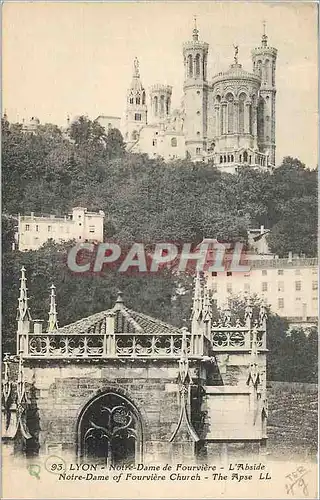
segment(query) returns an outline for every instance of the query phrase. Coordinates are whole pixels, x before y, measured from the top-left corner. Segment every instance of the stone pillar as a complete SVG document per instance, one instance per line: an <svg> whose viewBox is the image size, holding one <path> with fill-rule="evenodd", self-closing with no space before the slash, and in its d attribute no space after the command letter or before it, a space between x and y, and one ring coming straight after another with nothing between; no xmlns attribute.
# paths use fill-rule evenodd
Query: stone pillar
<svg viewBox="0 0 320 500"><path fill-rule="evenodd" d="M234 128L234 133L237 134L239 133L239 102L238 100L234 100L234 123L233 130Z"/></svg>
<svg viewBox="0 0 320 500"><path fill-rule="evenodd" d="M221 103L222 115L222 134L226 134L227 132L227 103L228 102L224 101Z"/></svg>

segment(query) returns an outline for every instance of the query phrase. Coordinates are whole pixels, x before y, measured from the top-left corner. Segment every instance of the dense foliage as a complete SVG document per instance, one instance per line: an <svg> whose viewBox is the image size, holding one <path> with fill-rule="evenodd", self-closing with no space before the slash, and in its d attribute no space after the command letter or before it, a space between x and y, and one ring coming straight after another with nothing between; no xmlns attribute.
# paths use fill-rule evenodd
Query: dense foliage
<svg viewBox="0 0 320 500"><path fill-rule="evenodd" d="M130 154L126 152L121 134L114 128L107 132L96 122L80 117L65 134L52 124L40 126L35 134L23 133L21 125L2 121L2 192L3 214L2 222L3 278L3 327L4 349L14 350L16 308L19 283L19 270L22 264L27 268L30 291L30 304L33 318L47 319L49 304L49 287L52 281L56 284L60 326L112 306L119 288L123 291L126 303L131 307L180 326L189 321L192 296L192 284L190 278L184 277L185 294L176 294L177 278L168 272L161 272L156 278L148 276L121 276L117 273L110 273L103 276L77 276L70 274L65 263L67 248L49 243L37 252L11 252L15 219L18 213L65 214L75 206L84 206L91 210L105 210L105 235L127 243L134 241L153 242L167 240L195 243L210 237L226 241L246 241L248 228L262 225L272 229L269 239L271 250L283 257L290 251L314 256L316 252L316 239L317 173L306 168L299 160L287 157L273 175L244 168L235 175L222 173L209 164L178 160L166 163L160 158L150 159L145 155ZM296 374L301 372L304 381L315 380L316 344L313 334L303 341L299 331L290 337L286 336L287 323L271 313L269 323L269 376L275 380L295 380ZM297 365L303 359L308 359L309 367L303 373ZM305 350L313 353L310 360L301 355Z"/></svg>

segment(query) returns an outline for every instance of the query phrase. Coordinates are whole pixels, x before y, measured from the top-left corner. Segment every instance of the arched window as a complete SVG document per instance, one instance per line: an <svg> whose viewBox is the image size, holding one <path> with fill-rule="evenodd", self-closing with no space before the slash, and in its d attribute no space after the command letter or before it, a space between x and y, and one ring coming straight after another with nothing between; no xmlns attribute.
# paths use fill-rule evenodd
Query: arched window
<svg viewBox="0 0 320 500"><path fill-rule="evenodd" d="M239 158L239 162L242 163L242 154L240 154Z"/></svg>
<svg viewBox="0 0 320 500"><path fill-rule="evenodd" d="M157 115L158 113L158 98L156 95L154 98L154 114Z"/></svg>
<svg viewBox="0 0 320 500"><path fill-rule="evenodd" d="M164 114L165 104L164 106L165 102L165 98L164 95L161 95L160 100L160 114L162 115Z"/></svg>
<svg viewBox="0 0 320 500"><path fill-rule="evenodd" d="M231 155L231 162L234 162L234 155Z"/></svg>
<svg viewBox="0 0 320 500"><path fill-rule="evenodd" d="M132 97L129 98L129 103L132 104L134 103L134 98Z"/></svg>
<svg viewBox="0 0 320 500"><path fill-rule="evenodd" d="M193 55L189 54L188 59L188 76L191 77L193 76L193 63L192 56Z"/></svg>
<svg viewBox="0 0 320 500"><path fill-rule="evenodd" d="M140 97L136 97L136 104L139 105L140 105Z"/></svg>
<svg viewBox="0 0 320 500"><path fill-rule="evenodd" d="M268 59L266 59L265 64L265 81L268 82L269 82L270 78L270 60Z"/></svg>
<svg viewBox="0 0 320 500"><path fill-rule="evenodd" d="M251 163L252 158L250 154L249 159L249 164L251 164Z"/></svg>
<svg viewBox="0 0 320 500"><path fill-rule="evenodd" d="M263 61L259 60L257 62L257 72L260 77L262 76L262 62Z"/></svg>
<svg viewBox="0 0 320 500"><path fill-rule="evenodd" d="M248 161L248 154L246 150L243 155L243 159L244 163L247 163Z"/></svg>
<svg viewBox="0 0 320 500"><path fill-rule="evenodd" d="M230 155L227 155L227 161L229 164L230 160Z"/></svg>
<svg viewBox="0 0 320 500"><path fill-rule="evenodd" d="M226 155L224 155L224 162L228 161L227 160Z"/></svg>
<svg viewBox="0 0 320 500"><path fill-rule="evenodd" d="M220 156L220 163L223 163L223 158L224 157Z"/></svg>
<svg viewBox="0 0 320 500"><path fill-rule="evenodd" d="M195 58L195 74L196 76L200 76L200 54L197 54Z"/></svg>
<svg viewBox="0 0 320 500"><path fill-rule="evenodd" d="M240 133L244 133L244 104L246 99L246 95L245 93L241 93L239 97L239 131Z"/></svg>
<svg viewBox="0 0 320 500"><path fill-rule="evenodd" d="M171 140L171 147L177 147L177 141L176 137L172 137Z"/></svg>
<svg viewBox="0 0 320 500"><path fill-rule="evenodd" d="M227 105L227 132L229 133L233 133L234 129L234 99L232 94L230 93L226 95Z"/></svg>
<svg viewBox="0 0 320 500"><path fill-rule="evenodd" d="M142 104L145 105L145 101L146 95L144 91L143 90L142 97Z"/></svg>

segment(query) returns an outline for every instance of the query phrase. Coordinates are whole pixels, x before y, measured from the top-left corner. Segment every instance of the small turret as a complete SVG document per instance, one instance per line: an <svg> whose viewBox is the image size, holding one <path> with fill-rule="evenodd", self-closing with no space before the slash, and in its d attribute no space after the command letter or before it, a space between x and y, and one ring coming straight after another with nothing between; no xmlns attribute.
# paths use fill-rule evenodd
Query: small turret
<svg viewBox="0 0 320 500"><path fill-rule="evenodd" d="M54 284L51 285L50 304L49 316L48 325L48 332L51 332L58 329L58 322L57 318L56 301L55 288Z"/></svg>

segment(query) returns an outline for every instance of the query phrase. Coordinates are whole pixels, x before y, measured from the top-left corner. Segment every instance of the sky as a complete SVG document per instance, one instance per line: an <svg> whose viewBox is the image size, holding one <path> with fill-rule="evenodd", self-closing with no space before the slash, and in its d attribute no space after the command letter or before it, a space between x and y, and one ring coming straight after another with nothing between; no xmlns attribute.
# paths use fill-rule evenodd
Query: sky
<svg viewBox="0 0 320 500"><path fill-rule="evenodd" d="M252 71L251 49L260 45L263 21L265 21L269 44L278 49L277 69L276 128L277 164L287 155L297 157L312 169L317 165L318 105L317 8L315 3L289 2L194 2L190 1L168 2L147 2L59 3L31 2L4 3L2 11L2 106L11 122L27 120L36 115L42 123L66 124L66 119L85 114L93 119L100 115L122 116L125 109L127 89L130 85L134 58L138 56L142 83L147 90L153 83L165 83L173 86L172 105L178 107L182 97L184 73L182 55L182 43L191 39L195 14L201 39L209 43L208 72L209 83L215 73L225 70L233 62L234 44L239 44L239 61L245 69Z"/></svg>

